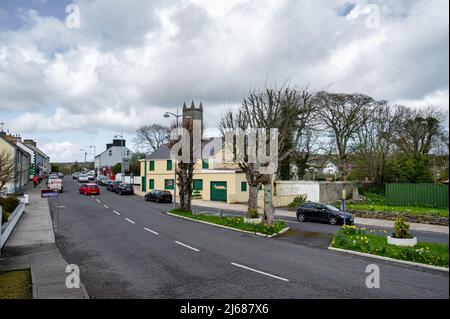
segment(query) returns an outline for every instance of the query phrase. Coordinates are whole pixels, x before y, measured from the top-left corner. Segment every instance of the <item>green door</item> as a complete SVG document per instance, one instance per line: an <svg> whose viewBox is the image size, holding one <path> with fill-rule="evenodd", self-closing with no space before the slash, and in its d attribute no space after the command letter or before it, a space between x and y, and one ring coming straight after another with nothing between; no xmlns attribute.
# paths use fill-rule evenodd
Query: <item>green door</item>
<svg viewBox="0 0 450 319"><path fill-rule="evenodd" d="M144 176L143 175L141 183L142 185L142 192L146 192L146 177Z"/></svg>
<svg viewBox="0 0 450 319"><path fill-rule="evenodd" d="M213 181L212 183L211 181L210 197L211 201L220 201L227 202L227 183L225 182L217 181Z"/></svg>

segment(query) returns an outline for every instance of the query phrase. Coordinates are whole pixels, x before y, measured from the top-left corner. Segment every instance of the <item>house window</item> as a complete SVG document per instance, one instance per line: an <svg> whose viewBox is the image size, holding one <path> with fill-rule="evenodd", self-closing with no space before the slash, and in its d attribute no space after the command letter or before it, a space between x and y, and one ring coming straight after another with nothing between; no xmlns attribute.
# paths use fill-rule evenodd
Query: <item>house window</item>
<svg viewBox="0 0 450 319"><path fill-rule="evenodd" d="M208 159L204 159L202 162L202 169L209 169L209 161Z"/></svg>
<svg viewBox="0 0 450 319"><path fill-rule="evenodd" d="M246 192L247 190L247 182L241 182L241 192Z"/></svg>
<svg viewBox="0 0 450 319"><path fill-rule="evenodd" d="M149 187L150 189L154 189L154 179L150 179L149 182Z"/></svg>
<svg viewBox="0 0 450 319"><path fill-rule="evenodd" d="M155 167L154 163L155 165L154 161L150 161L150 171L154 171L155 169L155 168L154 165Z"/></svg>
<svg viewBox="0 0 450 319"><path fill-rule="evenodd" d="M168 190L173 190L174 188L174 180L172 179L165 179L165 189Z"/></svg>
<svg viewBox="0 0 450 319"><path fill-rule="evenodd" d="M196 190L203 190L203 180L201 179L194 179L193 182L193 189Z"/></svg>
<svg viewBox="0 0 450 319"><path fill-rule="evenodd" d="M167 170L170 171L172 170L172 160L167 160Z"/></svg>
<svg viewBox="0 0 450 319"><path fill-rule="evenodd" d="M109 150L109 156L112 156L112 150Z"/></svg>
<svg viewBox="0 0 450 319"><path fill-rule="evenodd" d="M130 154L130 151L128 149L127 151L127 156L131 155Z"/></svg>

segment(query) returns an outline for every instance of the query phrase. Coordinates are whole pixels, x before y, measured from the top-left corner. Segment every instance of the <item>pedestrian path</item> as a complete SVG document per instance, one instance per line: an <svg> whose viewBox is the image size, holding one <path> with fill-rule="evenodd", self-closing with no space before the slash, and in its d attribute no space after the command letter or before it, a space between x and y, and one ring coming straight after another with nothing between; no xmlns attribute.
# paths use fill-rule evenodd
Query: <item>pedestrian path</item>
<svg viewBox="0 0 450 319"><path fill-rule="evenodd" d="M68 288L66 285L66 279L70 273L66 272L67 263L60 253L55 243L55 239L48 201L49 200L40 198L40 187L34 189L28 185L25 193L29 193L29 204L25 207L25 212L22 216L5 245L0 260L0 271L5 271L19 269L30 269L32 278L33 296L34 299L79 299L89 298L86 290L82 284L77 288ZM79 280L75 279L71 283L75 283Z"/></svg>

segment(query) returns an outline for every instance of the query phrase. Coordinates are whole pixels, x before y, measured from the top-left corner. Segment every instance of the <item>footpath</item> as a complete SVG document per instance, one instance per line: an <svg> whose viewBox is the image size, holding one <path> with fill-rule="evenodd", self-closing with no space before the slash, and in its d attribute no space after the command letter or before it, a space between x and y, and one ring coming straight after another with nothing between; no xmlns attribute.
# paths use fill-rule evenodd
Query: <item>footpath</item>
<svg viewBox="0 0 450 319"><path fill-rule="evenodd" d="M83 284L81 283L79 288L68 288L66 285L66 280L69 275L74 275L66 271L67 263L60 253L56 245L53 225L50 212L48 200L40 198L40 192L42 185L35 189L31 185L27 185L25 193L29 194L29 204L26 206L25 211L2 250L0 258L0 271L5 271L27 269L31 270L33 299L85 299L89 297ZM69 281L69 286L73 286L74 281Z"/></svg>

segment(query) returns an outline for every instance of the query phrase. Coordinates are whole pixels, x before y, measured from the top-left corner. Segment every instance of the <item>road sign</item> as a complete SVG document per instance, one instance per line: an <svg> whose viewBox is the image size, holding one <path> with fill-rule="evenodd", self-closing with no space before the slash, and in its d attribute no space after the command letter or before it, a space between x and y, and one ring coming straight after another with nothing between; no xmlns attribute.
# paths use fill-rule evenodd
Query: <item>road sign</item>
<svg viewBox="0 0 450 319"><path fill-rule="evenodd" d="M41 198L57 198L59 196L59 192L57 190L53 190L45 189L46 190L41 190Z"/></svg>

